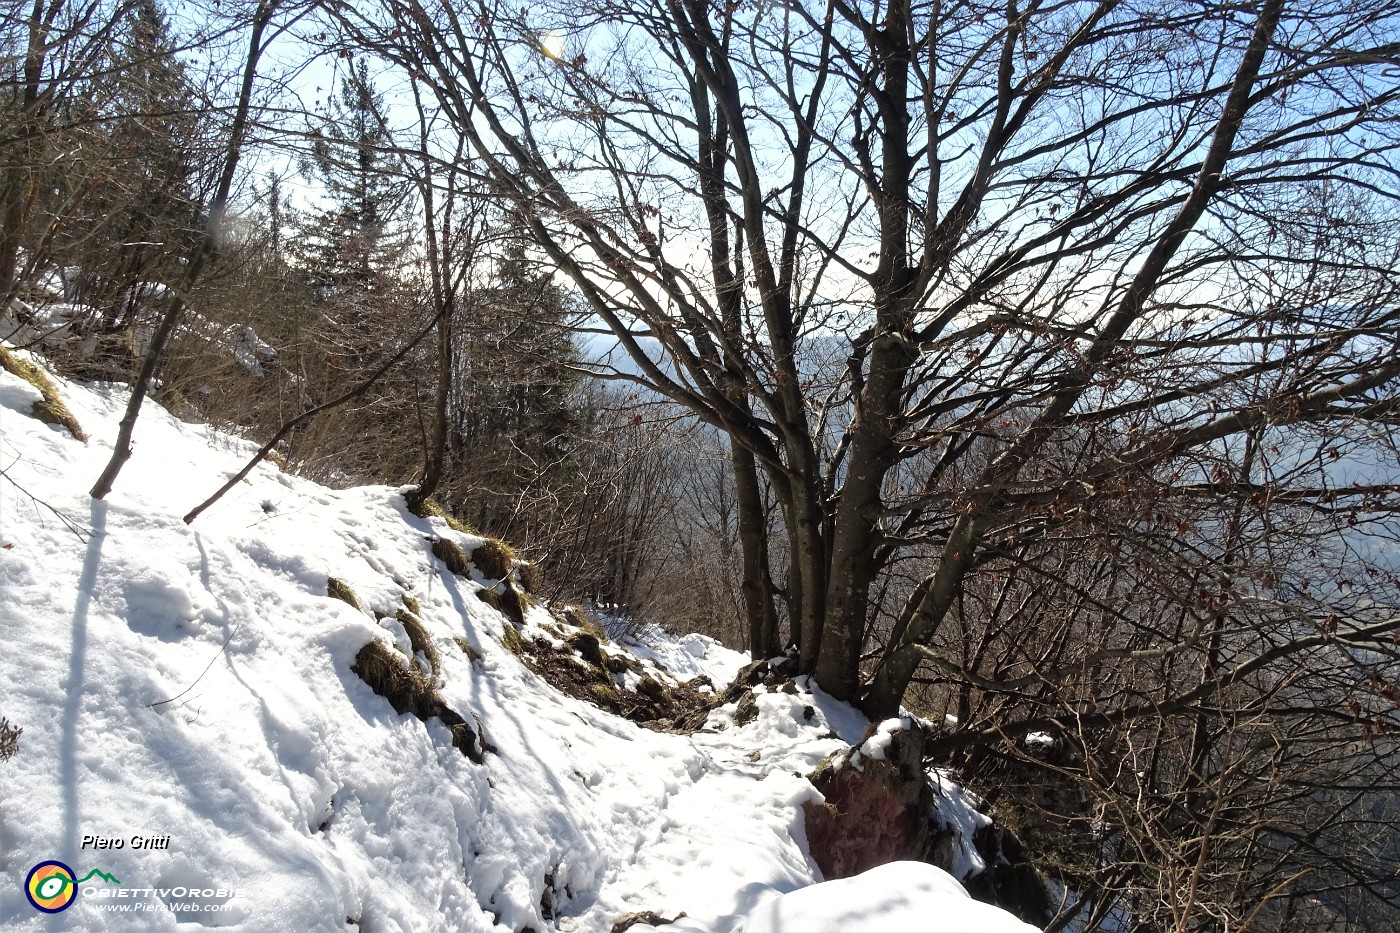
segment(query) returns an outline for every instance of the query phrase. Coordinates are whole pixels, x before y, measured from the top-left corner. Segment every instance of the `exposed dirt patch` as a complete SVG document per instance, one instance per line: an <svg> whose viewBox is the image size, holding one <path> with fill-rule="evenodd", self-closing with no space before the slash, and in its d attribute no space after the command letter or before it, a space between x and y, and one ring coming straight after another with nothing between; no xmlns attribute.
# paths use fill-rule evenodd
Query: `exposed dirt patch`
<svg viewBox="0 0 1400 933"><path fill-rule="evenodd" d="M734 719L741 725L756 718L758 711L752 688L761 684L770 688L796 691L792 681L798 675L796 658L782 658L777 660L765 659L753 662L740 670L731 684L719 695L705 695L705 700L700 705L684 714L674 725L676 731L690 733L704 728L711 712L731 703L739 703ZM706 677L689 682L697 689L702 684L711 685Z"/></svg>
<svg viewBox="0 0 1400 933"><path fill-rule="evenodd" d="M660 672L642 673L646 668L633 657L621 654L604 653L596 635L581 631L571 634L562 648L542 639L522 638L520 655L528 667L556 689L567 695L593 704L653 730L677 731L676 721L705 703L710 698L691 683L662 681ZM633 690L618 686L613 675L614 669L641 673Z"/></svg>
<svg viewBox="0 0 1400 933"><path fill-rule="evenodd" d="M666 918L656 911L643 911L624 914L618 918L611 929L611 933L625 933L637 925L662 926L673 923L687 916L684 911L672 918Z"/></svg>

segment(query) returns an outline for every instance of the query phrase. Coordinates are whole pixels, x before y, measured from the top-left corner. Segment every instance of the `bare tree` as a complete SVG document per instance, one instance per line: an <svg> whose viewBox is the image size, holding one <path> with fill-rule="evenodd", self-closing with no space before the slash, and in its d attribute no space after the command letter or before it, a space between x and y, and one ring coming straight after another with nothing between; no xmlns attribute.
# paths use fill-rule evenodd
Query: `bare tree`
<svg viewBox="0 0 1400 933"><path fill-rule="evenodd" d="M839 697L863 696L871 713L890 713L982 551L1032 522L1264 424L1371 422L1390 410L1383 394L1395 381L1393 139L1384 123L1397 90L1381 73L1397 52L1383 12L1318 7L1177 5L1151 18L1121 4L997 6L787 7L780 16L687 3L594 6L557 62L538 53L539 36L565 26L542 9L528 22L490 5L467 11L408 0L375 8L396 24L383 32L360 10L341 9L352 30L413 72L433 75L441 103L551 256L632 356L637 378L735 438L737 486L755 463L782 505L791 564L783 588L803 666ZM940 543L940 553L864 691L860 664L875 579L913 541ZM1093 452L1063 476L1041 468L1046 445L1089 432L1116 436L1131 428L1132 443ZM842 367L809 368L813 348L841 342ZM766 550L756 515L745 548Z"/></svg>
<svg viewBox="0 0 1400 933"><path fill-rule="evenodd" d="M441 165L432 153L437 119L427 104L416 79L410 84L418 122L418 146L410 161L422 204L425 256L430 291L437 318L435 358L436 380L424 453L423 471L416 487L408 496L409 507L418 512L442 483L447 467L451 423L450 406L456 370L455 345L456 311L473 288L472 271L477 268L477 251L485 244L487 201L475 190L475 180L469 173L465 141L458 135L450 156Z"/></svg>
<svg viewBox="0 0 1400 933"><path fill-rule="evenodd" d="M41 196L43 167L54 158L66 123L62 118L61 104L77 97L84 86L108 67L113 38L123 20L136 8L136 0L71 2L67 0L38 0L31 4L9 4L0 16L0 121L0 266L0 300L8 306L24 276L21 267L21 249L28 241L33 246L35 210Z"/></svg>
<svg viewBox="0 0 1400 933"><path fill-rule="evenodd" d="M968 714L939 750L995 748L1041 730L1123 754L1137 721L1177 730L1176 786L1187 810L1243 772L1231 738L1267 724L1331 721L1338 732L1321 761L1389 721L1359 684L1387 677L1399 618L1393 566L1346 535L1351 520L1393 539L1400 215L1396 208L1397 8L1326 3L949 3L731 5L679 0L534 7L389 0L333 10L355 39L414 74L430 75L441 106L549 257L631 361L599 376L636 380L730 437L751 645L770 646L780 620L817 683L880 718L894 713L921 669ZM1304 514L1325 574L1368 581L1364 606L1333 587L1299 588L1317 570L1285 558ZM1290 677L1313 662L1325 673L1305 691ZM1373 468L1342 472L1345 457ZM783 519L769 525L767 495Z"/></svg>

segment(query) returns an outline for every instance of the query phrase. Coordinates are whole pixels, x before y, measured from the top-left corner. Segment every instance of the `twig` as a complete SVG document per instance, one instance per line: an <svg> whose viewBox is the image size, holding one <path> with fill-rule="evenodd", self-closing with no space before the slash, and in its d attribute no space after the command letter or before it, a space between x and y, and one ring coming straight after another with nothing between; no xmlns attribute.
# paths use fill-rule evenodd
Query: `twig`
<svg viewBox="0 0 1400 933"><path fill-rule="evenodd" d="M91 530L85 531L79 526L52 505L32 494L12 478L5 469L0 469L0 475L36 504L42 506L51 512L71 531L84 543L87 543L91 535Z"/></svg>
<svg viewBox="0 0 1400 933"><path fill-rule="evenodd" d="M174 702L190 692L203 678L216 660L224 654L232 638L242 626L241 620L229 633L219 651L210 661L198 677L184 690L172 698L147 704L147 708L152 708Z"/></svg>

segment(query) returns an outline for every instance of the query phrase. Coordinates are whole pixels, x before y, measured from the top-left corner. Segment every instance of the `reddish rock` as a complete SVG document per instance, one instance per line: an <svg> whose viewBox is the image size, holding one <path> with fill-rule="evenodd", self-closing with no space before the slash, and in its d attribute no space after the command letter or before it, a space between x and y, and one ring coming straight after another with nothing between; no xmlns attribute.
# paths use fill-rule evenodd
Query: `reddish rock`
<svg viewBox="0 0 1400 933"><path fill-rule="evenodd" d="M827 880L849 877L889 862L900 860L927 860L929 839L929 818L934 806L933 794L922 767L923 735L917 729L895 733L882 760L859 755L854 748L832 756L821 763L809 778L826 799L822 804L804 804L809 851Z"/></svg>

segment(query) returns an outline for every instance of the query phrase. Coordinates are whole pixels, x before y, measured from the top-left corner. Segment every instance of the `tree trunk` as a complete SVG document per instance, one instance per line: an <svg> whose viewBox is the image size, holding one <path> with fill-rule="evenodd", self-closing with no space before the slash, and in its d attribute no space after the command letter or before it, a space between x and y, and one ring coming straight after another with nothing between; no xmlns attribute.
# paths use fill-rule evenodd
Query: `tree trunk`
<svg viewBox="0 0 1400 933"><path fill-rule="evenodd" d="M749 635L750 656L756 660L777 655L782 648L772 587L767 541L767 516L753 454L731 438L731 460L733 465L743 568L742 592Z"/></svg>
<svg viewBox="0 0 1400 933"><path fill-rule="evenodd" d="M35 0L28 25L27 46L22 70L21 111L12 155L5 155L6 166L3 170L3 187L0 191L0 299L7 305L17 292L16 267L37 192L37 145L41 135L41 87L51 25L61 6L61 0L46 10L42 0Z"/></svg>
<svg viewBox="0 0 1400 933"><path fill-rule="evenodd" d="M854 700L860 688L860 657L869 615L869 593L877 571L876 552L883 483L894 462L895 450L893 429L908 368L915 358L906 341L887 333L879 338L870 355L870 373L860 397L849 459L849 466L832 532L832 559L826 598L826 629L815 674L823 689L839 699Z"/></svg>
<svg viewBox="0 0 1400 933"><path fill-rule="evenodd" d="M103 499L109 493L118 474L132 454L131 440L142 403L162 359L165 346L175 329L186 306L185 295L198 280L216 249L216 237L226 211L239 160L251 104L253 85L263 48L263 34L281 0L263 0L254 15L242 82L222 171L203 226L203 230L182 280L170 293L166 310L151 340L120 424L112 456L90 492L94 499Z"/></svg>

